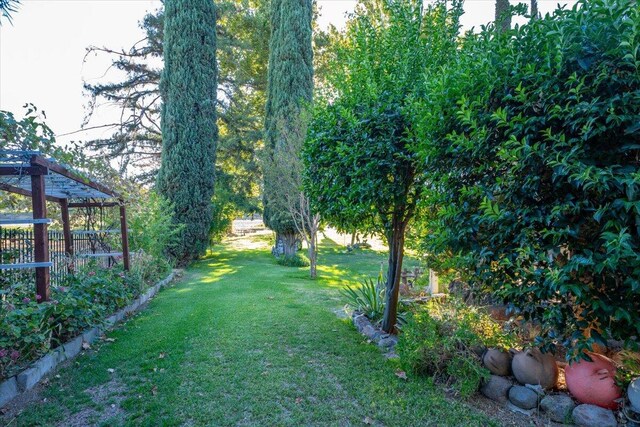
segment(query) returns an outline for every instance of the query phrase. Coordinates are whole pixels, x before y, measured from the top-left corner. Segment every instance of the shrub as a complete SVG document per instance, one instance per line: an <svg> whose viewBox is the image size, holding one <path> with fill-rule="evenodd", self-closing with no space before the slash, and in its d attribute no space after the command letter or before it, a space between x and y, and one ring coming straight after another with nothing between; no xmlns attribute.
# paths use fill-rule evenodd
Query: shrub
<svg viewBox="0 0 640 427"><path fill-rule="evenodd" d="M437 215L428 219L427 252L454 255L458 266L474 281L516 308L525 318L541 320L544 330L538 341L551 350L556 343L569 347L568 358L582 357L584 349L612 338L625 340L640 334L640 238L638 225L640 146L638 142L640 106L640 56L640 10L634 1L582 0L572 10L561 10L501 35L489 31L464 38L460 56L437 76L431 76L421 130L423 141L419 150L427 162L437 195L428 200L437 202Z"/></svg>
<svg viewBox="0 0 640 427"><path fill-rule="evenodd" d="M289 256L284 255L276 259L277 264L288 267L308 267L310 264L309 259L305 255L300 253L296 253L296 254Z"/></svg>
<svg viewBox="0 0 640 427"><path fill-rule="evenodd" d="M140 198L135 203L131 204L129 219L129 234L132 252L141 250L157 259L165 258L167 249L178 242L183 226L174 224L173 219L173 206L168 200L153 192L139 194Z"/></svg>
<svg viewBox="0 0 640 427"><path fill-rule="evenodd" d="M396 348L403 368L419 375L426 375L447 383L451 383L456 391L466 398L476 392L482 380L488 378L490 372L482 365L480 354L485 347L507 347L514 343L514 338L503 331L499 324L477 308L468 306L457 300L453 299L443 303L433 300L426 305L418 307L408 318L406 324L402 326L402 331Z"/></svg>

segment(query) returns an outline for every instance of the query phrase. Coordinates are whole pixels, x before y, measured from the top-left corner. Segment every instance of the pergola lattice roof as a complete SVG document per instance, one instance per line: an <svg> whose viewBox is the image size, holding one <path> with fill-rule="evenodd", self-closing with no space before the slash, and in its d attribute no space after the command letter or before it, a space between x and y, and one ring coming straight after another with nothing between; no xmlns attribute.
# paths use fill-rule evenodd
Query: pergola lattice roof
<svg viewBox="0 0 640 427"><path fill-rule="evenodd" d="M110 199L114 198L121 199L120 195L101 184L85 177L79 173L66 166L46 158L36 151L26 151L0 150L0 190L31 196L31 175L43 175L45 182L45 194L48 200L57 201L65 199Z"/></svg>

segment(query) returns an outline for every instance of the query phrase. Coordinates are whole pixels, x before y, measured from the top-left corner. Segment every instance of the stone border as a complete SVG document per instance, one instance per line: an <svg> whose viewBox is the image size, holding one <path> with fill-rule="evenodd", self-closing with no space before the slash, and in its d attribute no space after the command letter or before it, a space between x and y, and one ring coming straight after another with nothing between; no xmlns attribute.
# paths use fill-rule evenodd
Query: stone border
<svg viewBox="0 0 640 427"><path fill-rule="evenodd" d="M394 350L398 340L397 336L386 333L372 324L370 320L363 314L359 312L353 312L352 316L352 322L358 331L372 342L378 345L378 346L384 353L385 357L390 358L398 358Z"/></svg>
<svg viewBox="0 0 640 427"><path fill-rule="evenodd" d="M43 377L54 370L61 363L74 358L82 351L83 343L91 344L97 340L105 329L111 328L116 324L120 322L129 314L137 311L163 288L172 281L176 275L177 270L173 270L168 276L151 287L144 293L134 300L131 304L105 319L104 327L95 327L85 331L80 335L52 350L33 363L30 367L18 374L0 383L0 409L6 405L21 394L31 389L40 382Z"/></svg>

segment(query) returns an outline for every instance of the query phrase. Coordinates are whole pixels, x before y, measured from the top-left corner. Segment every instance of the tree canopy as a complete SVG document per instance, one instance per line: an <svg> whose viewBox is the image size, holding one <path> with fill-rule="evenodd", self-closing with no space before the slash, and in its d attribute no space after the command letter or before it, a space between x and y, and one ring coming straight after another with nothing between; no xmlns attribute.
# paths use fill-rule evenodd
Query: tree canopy
<svg viewBox="0 0 640 427"><path fill-rule="evenodd" d="M427 70L435 70L442 64L447 54L455 51L460 4L449 11L443 2L423 8L421 1L394 2L388 1L359 3L354 17L348 24L346 35L330 74L331 91L325 101L318 101L304 153L304 158L307 170L306 187L315 207L327 221L344 229L357 228L376 232L385 236L390 247L387 283L387 300L383 329L390 332L395 328L398 292L406 228L413 217L418 203L427 188L423 168L411 147L417 142L415 135L415 117L412 100L424 96L423 76Z"/></svg>

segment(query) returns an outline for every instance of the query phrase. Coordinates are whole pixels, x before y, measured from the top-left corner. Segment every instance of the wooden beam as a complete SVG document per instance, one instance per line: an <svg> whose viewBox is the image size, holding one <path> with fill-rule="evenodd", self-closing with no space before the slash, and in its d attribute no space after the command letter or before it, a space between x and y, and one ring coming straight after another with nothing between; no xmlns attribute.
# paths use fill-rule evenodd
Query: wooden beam
<svg viewBox="0 0 640 427"><path fill-rule="evenodd" d="M68 203L68 207L71 208L79 208L100 207L113 207L118 206L121 204L117 202L108 202L104 203L96 202L78 202L76 203Z"/></svg>
<svg viewBox="0 0 640 427"><path fill-rule="evenodd" d="M33 219L42 219L46 218L46 211L45 180L43 175L31 175L31 187L33 215ZM34 259L35 263L49 263L50 259L49 255L48 224L44 223L40 224L34 224ZM36 295L40 296L39 302L44 302L50 300L50 267L35 267L36 281Z"/></svg>
<svg viewBox="0 0 640 427"><path fill-rule="evenodd" d="M71 231L70 224L68 200L64 199L60 202L63 231L63 236L64 238L65 252L68 260L73 256L74 249L73 246L73 237ZM73 272L73 266L69 263L67 268L69 273Z"/></svg>
<svg viewBox="0 0 640 427"><path fill-rule="evenodd" d="M45 175L48 173L48 169L41 166L2 166L0 169L0 176L15 176L38 175Z"/></svg>
<svg viewBox="0 0 640 427"><path fill-rule="evenodd" d="M12 193L22 195L28 197L32 197L32 191L27 190L4 183L0 183L0 190L6 191ZM46 200L48 201L60 203L62 199L57 197L51 196L46 196Z"/></svg>
<svg viewBox="0 0 640 427"><path fill-rule="evenodd" d="M125 271L129 271L130 267L130 258L129 249L128 232L126 212L126 208L124 204L121 204L120 207L121 234L122 244L122 250L124 267Z"/></svg>
<svg viewBox="0 0 640 427"><path fill-rule="evenodd" d="M50 267L54 264L51 262L45 262L43 263L22 263L4 264L0 264L0 270L26 269L29 268L29 269L33 268L46 267Z"/></svg>
<svg viewBox="0 0 640 427"><path fill-rule="evenodd" d="M58 174L92 188L115 198L121 198L121 196L107 187L103 185L86 178L82 177L76 173L75 173L56 163L50 161L39 155L33 155L31 158L31 165L37 165L45 167Z"/></svg>

